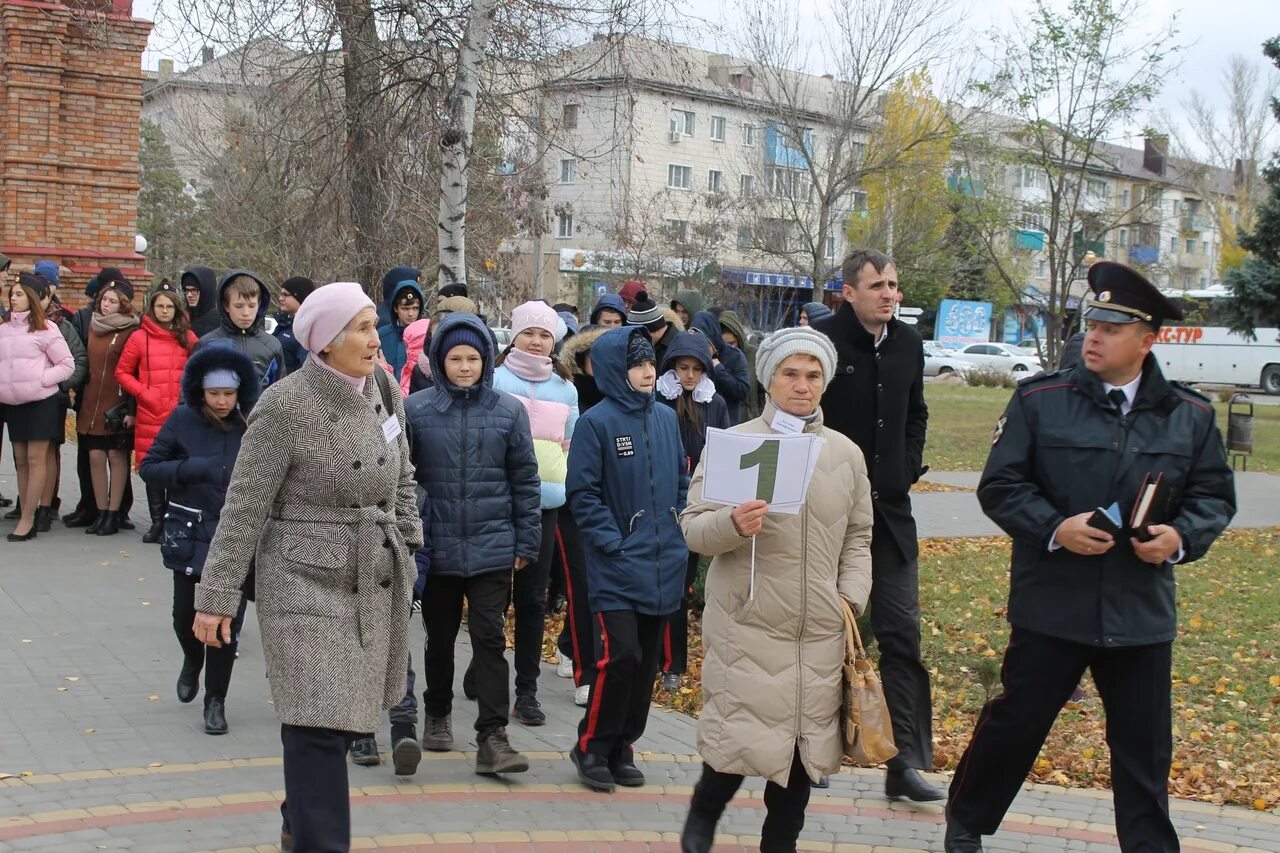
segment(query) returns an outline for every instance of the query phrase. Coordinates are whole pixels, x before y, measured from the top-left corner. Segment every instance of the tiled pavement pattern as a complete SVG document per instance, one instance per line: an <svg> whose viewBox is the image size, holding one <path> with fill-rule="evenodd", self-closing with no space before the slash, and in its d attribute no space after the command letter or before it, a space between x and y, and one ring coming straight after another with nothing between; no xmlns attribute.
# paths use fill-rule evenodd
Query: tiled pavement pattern
<svg viewBox="0 0 1280 853"><path fill-rule="evenodd" d="M173 696L180 654L170 629L171 580L154 546L143 546L137 532L109 538L89 537L56 524L54 531L22 546L0 541L0 851L129 849L142 851L271 850L278 837L281 778L278 729L270 707L255 620L249 618L228 704L231 734L214 738L201 731L199 702L183 707ZM353 827L358 850L675 851L690 790L698 775L694 720L655 708L641 750L649 786L608 796L590 793L577 784L567 759L578 717L570 684L547 667L541 685L549 725L535 730L512 724L512 742L531 756L532 770L505 782L475 776L469 753L429 754L415 778L397 780L386 763L377 768L352 767ZM848 769L834 778L830 791L815 791L800 849L854 851L940 851L942 808L889 804L880 795L881 773ZM1109 792L1027 786L999 834L986 842L995 851L1116 851ZM1280 816L1180 801L1173 809L1186 851L1280 851ZM760 782L752 780L724 817L718 851L754 850L763 814ZM454 726L460 748L471 751L472 706L458 694ZM0 491L13 495L12 468L0 468ZM459 678L469 650L459 645Z"/></svg>

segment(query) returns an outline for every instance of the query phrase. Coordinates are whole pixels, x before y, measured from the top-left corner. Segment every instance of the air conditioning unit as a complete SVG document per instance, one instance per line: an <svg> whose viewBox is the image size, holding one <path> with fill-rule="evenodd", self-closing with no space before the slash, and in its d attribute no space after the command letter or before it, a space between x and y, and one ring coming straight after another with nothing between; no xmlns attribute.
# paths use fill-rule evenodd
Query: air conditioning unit
<svg viewBox="0 0 1280 853"><path fill-rule="evenodd" d="M679 143L683 136L682 132L678 130L672 130L670 134L670 141L673 143Z"/></svg>

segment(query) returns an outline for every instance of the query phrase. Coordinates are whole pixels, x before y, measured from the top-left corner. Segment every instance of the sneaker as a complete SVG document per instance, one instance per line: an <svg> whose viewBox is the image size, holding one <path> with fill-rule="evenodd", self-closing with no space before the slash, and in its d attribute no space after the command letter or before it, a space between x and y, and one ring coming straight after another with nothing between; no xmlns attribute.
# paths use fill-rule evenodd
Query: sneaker
<svg viewBox="0 0 1280 853"><path fill-rule="evenodd" d="M535 695L526 694L517 697L512 713L512 718L526 726L534 727L544 725L547 720Z"/></svg>
<svg viewBox="0 0 1280 853"><path fill-rule="evenodd" d="M432 717L428 715L425 720L424 733L422 744L424 749L435 752L448 752L453 750L454 746L453 740L451 716L438 717Z"/></svg>
<svg viewBox="0 0 1280 853"><path fill-rule="evenodd" d="M635 766L633 751L629 747L620 753L608 764L608 768L616 783L626 787L642 787L645 783L644 773Z"/></svg>
<svg viewBox="0 0 1280 853"><path fill-rule="evenodd" d="M591 687L590 685L581 685L575 689L574 696L574 704L580 707L585 707L589 704Z"/></svg>
<svg viewBox="0 0 1280 853"><path fill-rule="evenodd" d="M530 766L527 757L513 749L509 741L505 728L499 728L482 737L479 742L476 758L476 773L484 775L527 772Z"/></svg>
<svg viewBox="0 0 1280 853"><path fill-rule="evenodd" d="M362 766L379 766L380 758L375 736L362 736L353 741L351 748L352 761L356 764Z"/></svg>
<svg viewBox="0 0 1280 853"><path fill-rule="evenodd" d="M422 748L415 735L394 739L392 754L394 773L398 776L411 776L416 773L422 756Z"/></svg>
<svg viewBox="0 0 1280 853"><path fill-rule="evenodd" d="M608 793L614 793L616 782L609 769L607 760L602 756L590 753L580 753L576 744L570 753L571 761L577 770L580 781L592 789Z"/></svg>
<svg viewBox="0 0 1280 853"><path fill-rule="evenodd" d="M674 692L680 688L682 681L681 675L673 672L662 672L660 685L662 689L670 692Z"/></svg>
<svg viewBox="0 0 1280 853"><path fill-rule="evenodd" d="M558 654L557 676L564 678L574 678L574 671L572 658L562 654Z"/></svg>

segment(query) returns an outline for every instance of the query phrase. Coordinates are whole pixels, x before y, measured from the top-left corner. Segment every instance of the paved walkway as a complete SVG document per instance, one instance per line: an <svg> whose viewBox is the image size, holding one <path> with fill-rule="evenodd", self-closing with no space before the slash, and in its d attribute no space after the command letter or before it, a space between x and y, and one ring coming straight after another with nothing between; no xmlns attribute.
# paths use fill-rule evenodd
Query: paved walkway
<svg viewBox="0 0 1280 853"><path fill-rule="evenodd" d="M273 850L278 837L281 778L278 728L269 701L255 619L248 619L229 701L230 735L215 738L203 735L198 702L184 707L173 696L180 655L170 629L171 577L136 532L109 538L90 537L61 526L22 546L0 541L0 851L128 849L142 851ZM511 726L513 744L531 755L532 771L502 783L472 773L471 703L459 699L454 719L462 752L429 756L413 779L396 779L388 766L351 769L354 833L362 850L677 851L679 829L698 773L694 720L655 708L640 750L648 786L610 796L590 793L578 785L566 756L580 711L572 703L572 685L546 668L541 693L549 724L539 729ZM881 773L848 769L834 778L830 791L815 791L801 845L806 850L875 851L940 851L942 808L888 804L880 795ZM1033 853L1116 850L1109 793L1027 785L989 849ZM1280 851L1280 816L1237 809L1177 802L1173 815L1188 851ZM761 785L753 780L725 815L718 851L754 849L763 816ZM12 468L0 466L0 491L14 495ZM420 649L421 625L414 626L414 641Z"/></svg>

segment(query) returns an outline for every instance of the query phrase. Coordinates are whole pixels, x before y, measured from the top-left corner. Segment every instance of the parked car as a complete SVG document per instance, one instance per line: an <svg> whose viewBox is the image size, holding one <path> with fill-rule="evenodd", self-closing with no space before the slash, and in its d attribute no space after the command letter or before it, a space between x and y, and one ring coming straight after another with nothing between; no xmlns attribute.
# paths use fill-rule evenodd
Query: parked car
<svg viewBox="0 0 1280 853"><path fill-rule="evenodd" d="M976 367L1012 374L1031 375L1042 371L1043 367L1038 357L1034 355L1028 355L1018 347L1011 344L991 342L966 345L956 354L970 362Z"/></svg>
<svg viewBox="0 0 1280 853"><path fill-rule="evenodd" d="M950 350L935 341L925 341L923 345L925 358L924 369L924 376L943 376L949 374L954 374L961 377L965 376L973 366L971 362L958 356L956 350Z"/></svg>

